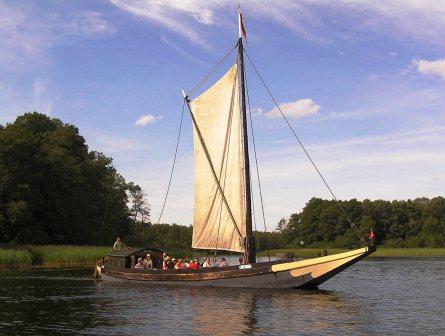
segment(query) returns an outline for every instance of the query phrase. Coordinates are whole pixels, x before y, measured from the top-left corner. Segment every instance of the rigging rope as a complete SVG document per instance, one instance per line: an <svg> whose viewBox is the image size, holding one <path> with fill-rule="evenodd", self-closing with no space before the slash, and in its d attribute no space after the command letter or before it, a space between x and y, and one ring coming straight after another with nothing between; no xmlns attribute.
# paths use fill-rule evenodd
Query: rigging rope
<svg viewBox="0 0 445 336"><path fill-rule="evenodd" d="M257 156L256 143L255 139L254 132L252 117L250 101L250 97L248 89L247 80L247 76L246 71L244 76L245 80L245 84L247 100L249 115L251 132L252 136L252 140L254 152L255 163L257 176L257 180L259 189L259 193L262 213L263 222L268 256L268 260L270 261L270 250L269 241L266 228L264 205L260 178L258 161ZM256 222L255 225L256 227Z"/></svg>
<svg viewBox="0 0 445 336"><path fill-rule="evenodd" d="M170 188L173 176L178 151L181 133L182 129L184 112L185 108L185 101L183 101L179 128L175 151L172 165L168 184L161 211L158 219L157 224L159 224L161 220L166 204L169 193Z"/></svg>
<svg viewBox="0 0 445 336"><path fill-rule="evenodd" d="M270 90L264 80L255 66L252 60L247 52L243 46L243 49L247 57L255 72L264 86L270 97L288 126L291 131L301 147L320 177L335 201L337 205L341 210L345 216L351 227L356 234L359 240L366 244L364 239L357 228L355 224L354 224L344 208L338 200L331 188L323 176L315 163L305 147L300 139L297 135L290 123L281 109L278 103L272 94Z"/></svg>
<svg viewBox="0 0 445 336"><path fill-rule="evenodd" d="M216 71L221 65L232 53L238 46L238 42L233 48L229 49L229 50L225 55L198 83L185 95L189 97L191 96L208 80L210 76L214 74Z"/></svg>

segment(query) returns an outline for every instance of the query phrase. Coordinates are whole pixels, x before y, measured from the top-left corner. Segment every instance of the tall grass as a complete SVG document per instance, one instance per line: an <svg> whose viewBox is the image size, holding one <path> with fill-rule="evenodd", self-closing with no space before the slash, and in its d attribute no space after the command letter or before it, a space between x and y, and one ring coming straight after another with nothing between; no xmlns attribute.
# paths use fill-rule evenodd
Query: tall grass
<svg viewBox="0 0 445 336"><path fill-rule="evenodd" d="M62 267L85 266L94 265L97 260L105 256L112 249L109 247L85 246L69 246L48 245L44 246L31 246L29 249L34 258L34 264L40 265L44 267Z"/></svg>
<svg viewBox="0 0 445 336"><path fill-rule="evenodd" d="M30 252L25 250L18 250L6 248L0 248L0 268L6 268L13 267L18 265L29 266L32 264L32 256Z"/></svg>
<svg viewBox="0 0 445 336"><path fill-rule="evenodd" d="M38 267L75 267L90 266L94 265L97 260L105 256L111 249L110 247L92 246L78 246L56 245L48 245L44 246L9 246L4 248L0 248L0 268L37 266Z"/></svg>

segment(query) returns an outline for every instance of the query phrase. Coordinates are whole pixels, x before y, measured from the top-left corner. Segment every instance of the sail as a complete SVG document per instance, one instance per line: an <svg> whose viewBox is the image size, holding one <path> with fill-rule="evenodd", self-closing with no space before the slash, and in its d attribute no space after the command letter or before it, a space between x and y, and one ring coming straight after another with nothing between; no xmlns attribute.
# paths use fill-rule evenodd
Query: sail
<svg viewBox="0 0 445 336"><path fill-rule="evenodd" d="M244 173L244 160L242 114L240 108L237 68L236 64L209 89L198 97L191 101L190 106L195 120L194 131L195 179L195 201L193 231L192 248L218 249L243 252L242 237L246 237L246 215ZM225 204L199 136L200 132L220 185L224 193L230 212ZM235 227L235 223L239 230L240 235Z"/></svg>

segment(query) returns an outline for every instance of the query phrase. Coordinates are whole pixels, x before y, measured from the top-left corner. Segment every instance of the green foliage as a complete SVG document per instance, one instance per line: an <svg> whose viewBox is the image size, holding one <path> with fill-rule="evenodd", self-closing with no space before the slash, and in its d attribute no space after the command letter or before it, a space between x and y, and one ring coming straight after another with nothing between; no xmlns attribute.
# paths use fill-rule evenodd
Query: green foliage
<svg viewBox="0 0 445 336"><path fill-rule="evenodd" d="M130 220L127 205L127 184L112 165L112 160L101 153L89 151L84 139L75 126L63 123L59 120L35 112L21 115L12 123L0 128L0 243L9 242L19 244L111 244L116 235L126 235L130 230Z"/></svg>
<svg viewBox="0 0 445 336"><path fill-rule="evenodd" d="M92 246L79 246L48 245L44 246L32 246L28 248L33 257L34 264L46 267L61 267L84 266L94 265L96 261L105 256L111 249L110 247Z"/></svg>
<svg viewBox="0 0 445 336"><path fill-rule="evenodd" d="M5 268L20 265L27 266L31 265L32 261L32 256L30 252L25 250L19 250L8 248L0 248L0 268Z"/></svg>
<svg viewBox="0 0 445 336"><path fill-rule="evenodd" d="M423 198L405 201L388 201L378 200L374 201L366 200L360 202L354 199L349 201L340 202L364 238L372 227L376 233L376 243L391 247L445 247L445 200L442 196L431 199ZM319 247L329 246L334 247L352 248L358 246L358 239L336 202L314 198L309 201L301 212L290 216L289 220L280 220L277 229L281 233L283 246L296 248L301 247L300 241L304 242L304 246Z"/></svg>
<svg viewBox="0 0 445 336"><path fill-rule="evenodd" d="M28 267L32 266L43 267L72 267L91 266L95 264L97 260L105 256L111 249L110 247L92 246L76 246L56 245L36 246L30 245L16 246L6 246L0 249L0 268L5 267Z"/></svg>
<svg viewBox="0 0 445 336"><path fill-rule="evenodd" d="M133 246L149 246L163 250L176 252L179 251L191 251L192 231L192 226L187 227L175 224L171 225L167 224L155 224L138 222L140 223L136 223L134 233L126 238L126 244L129 244Z"/></svg>

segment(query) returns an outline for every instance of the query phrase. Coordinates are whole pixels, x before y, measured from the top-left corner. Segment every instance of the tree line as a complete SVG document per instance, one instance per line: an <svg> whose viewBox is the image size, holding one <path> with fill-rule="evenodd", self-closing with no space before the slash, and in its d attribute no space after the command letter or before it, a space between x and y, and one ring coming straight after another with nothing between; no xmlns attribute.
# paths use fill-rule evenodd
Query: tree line
<svg viewBox="0 0 445 336"><path fill-rule="evenodd" d="M376 232L376 243L389 247L445 247L445 197L436 197L431 199L425 198L417 198L413 200L399 201L369 200L359 201L355 199L347 201L339 201L358 230L360 237L365 237L371 228ZM334 201L312 198L301 212L293 214L287 219L280 220L277 227L277 231L281 236L283 246L294 247L306 246L323 247L327 246L336 247L354 247L358 245L359 240L339 205Z"/></svg>
<svg viewBox="0 0 445 336"><path fill-rule="evenodd" d="M35 112L21 115L13 122L0 127L0 243L27 244L88 244L93 245L110 244L116 235L126 235L132 232L132 218L147 216L146 212L133 209L127 205L132 198L139 197L142 192L139 186L125 181L112 164L112 159L99 152L89 150L84 138L80 135L77 127L63 123L59 120ZM144 206L139 198L139 208Z"/></svg>
<svg viewBox="0 0 445 336"><path fill-rule="evenodd" d="M136 246L147 245L171 251L190 251L192 226L157 224L150 223L150 209L145 192L136 184L127 181L117 171L111 158L99 152L90 150L77 127L36 112L21 115L13 122L0 127L0 243L25 244L79 244L98 245L111 244L117 235L126 239L127 244ZM425 198L403 201L366 200L362 201L352 200L340 202L363 238L372 227L376 233L377 244L398 247L445 247L445 200L442 196L430 199ZM280 220L274 232L255 232L258 250L303 247L354 247L359 244L359 240L339 205L334 201L312 198L300 212L292 214L289 218Z"/></svg>

